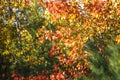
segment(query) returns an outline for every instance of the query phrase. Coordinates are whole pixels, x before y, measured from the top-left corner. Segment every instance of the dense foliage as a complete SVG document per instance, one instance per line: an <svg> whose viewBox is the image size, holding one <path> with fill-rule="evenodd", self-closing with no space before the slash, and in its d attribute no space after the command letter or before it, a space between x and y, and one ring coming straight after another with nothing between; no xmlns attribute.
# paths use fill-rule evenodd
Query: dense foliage
<svg viewBox="0 0 120 80"><path fill-rule="evenodd" d="M56 0L45 1L41 0L1 0L0 5L0 63L0 79L26 80L80 80L119 80L120 68L119 69L120 63L119 59L120 57L120 0L83 0L78 1L72 0L69 1L65 0L56 1Z"/></svg>

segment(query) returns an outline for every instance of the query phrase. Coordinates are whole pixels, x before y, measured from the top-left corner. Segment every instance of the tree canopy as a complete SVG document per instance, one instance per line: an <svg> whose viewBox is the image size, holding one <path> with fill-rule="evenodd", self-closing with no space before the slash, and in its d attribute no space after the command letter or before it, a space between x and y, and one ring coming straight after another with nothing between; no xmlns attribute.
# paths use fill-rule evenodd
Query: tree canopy
<svg viewBox="0 0 120 80"><path fill-rule="evenodd" d="M1 64L0 71L0 79L5 79L12 80L10 79L19 80L32 80L30 79L37 80L102 80L119 80L120 68L119 69L120 63L119 59L120 57L120 1L118 0L61 0L51 0L47 1L41 0L1 0L0 5L0 66Z"/></svg>

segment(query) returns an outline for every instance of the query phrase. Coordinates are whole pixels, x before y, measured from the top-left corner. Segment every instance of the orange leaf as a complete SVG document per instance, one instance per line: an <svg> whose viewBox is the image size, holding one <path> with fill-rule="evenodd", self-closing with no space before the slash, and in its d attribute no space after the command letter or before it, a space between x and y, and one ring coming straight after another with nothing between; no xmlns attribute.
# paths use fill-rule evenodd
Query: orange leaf
<svg viewBox="0 0 120 80"><path fill-rule="evenodd" d="M55 16L52 16L51 18L53 22L57 22L57 20Z"/></svg>

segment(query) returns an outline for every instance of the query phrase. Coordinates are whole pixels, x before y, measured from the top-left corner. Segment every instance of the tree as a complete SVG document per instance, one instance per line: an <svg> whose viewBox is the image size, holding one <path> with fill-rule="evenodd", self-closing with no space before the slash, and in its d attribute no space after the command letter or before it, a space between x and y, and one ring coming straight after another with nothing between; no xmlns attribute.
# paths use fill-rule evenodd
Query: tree
<svg viewBox="0 0 120 80"><path fill-rule="evenodd" d="M2 4L0 7L2 10L0 13L1 22L0 27L1 32L0 35L0 44L1 42L0 49L0 57L3 58L1 62L2 67L1 69L2 73L1 77L8 79L32 79L49 80L53 80L53 79L57 80L61 79L64 80L69 79L67 80L76 79L98 79L96 78L108 79L110 80L115 78L119 80L119 77L114 76L113 71L117 76L120 72L116 72L120 69L113 70L114 66L111 67L111 60L113 56L115 54L114 49L110 47L111 42L115 43L115 46L119 45L120 40L119 39L120 32L119 21L120 17L119 10L119 2L115 2L104 0L105 1L97 0L91 0L88 2L84 0L82 5L75 1L68 1L64 0L58 1L47 1L45 2L41 0L10 1L6 1L2 0L1 3ZM113 51L113 55L108 54L111 49ZM116 48L117 53L116 54L119 55L119 48ZM101 73L98 73L99 70L102 70ZM9 73L5 72L9 70ZM10 77L11 73L13 75Z"/></svg>

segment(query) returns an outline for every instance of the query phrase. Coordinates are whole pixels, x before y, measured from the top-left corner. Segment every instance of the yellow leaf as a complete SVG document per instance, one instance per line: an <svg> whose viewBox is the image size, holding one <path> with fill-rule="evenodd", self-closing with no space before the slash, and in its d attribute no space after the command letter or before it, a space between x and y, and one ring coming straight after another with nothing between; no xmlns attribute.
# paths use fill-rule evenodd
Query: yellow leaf
<svg viewBox="0 0 120 80"><path fill-rule="evenodd" d="M3 53L3 55L8 55L9 53L8 49L7 51L6 49Z"/></svg>
<svg viewBox="0 0 120 80"><path fill-rule="evenodd" d="M70 56L71 56L72 52L71 51L67 51L67 55Z"/></svg>
<svg viewBox="0 0 120 80"><path fill-rule="evenodd" d="M120 35L118 35L115 37L115 41L118 43L120 43Z"/></svg>
<svg viewBox="0 0 120 80"><path fill-rule="evenodd" d="M23 54L23 51L21 51L17 53L16 56L18 57Z"/></svg>

